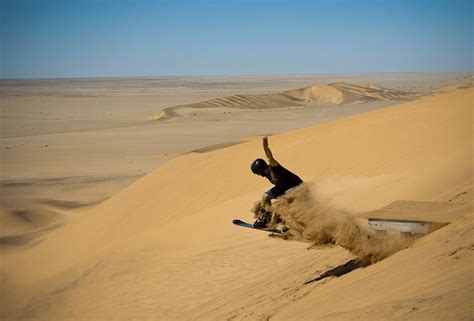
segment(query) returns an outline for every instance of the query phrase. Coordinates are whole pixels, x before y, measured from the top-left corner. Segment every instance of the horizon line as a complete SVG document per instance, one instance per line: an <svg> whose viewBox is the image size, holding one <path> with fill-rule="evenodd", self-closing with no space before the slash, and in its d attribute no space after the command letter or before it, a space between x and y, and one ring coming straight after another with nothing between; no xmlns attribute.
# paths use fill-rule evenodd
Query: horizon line
<svg viewBox="0 0 474 321"><path fill-rule="evenodd" d="M143 79L148 78L152 79L161 78L208 78L231 77L263 77L270 76L274 77L291 76L316 76L339 75L370 75L393 74L474 74L474 70L469 71L403 71L389 72L391 71L383 72L346 72L312 73L292 73L246 74L223 74L201 75L151 75L115 76L67 76L45 77L12 77L6 78L0 77L0 81L31 80L62 80L109 79Z"/></svg>

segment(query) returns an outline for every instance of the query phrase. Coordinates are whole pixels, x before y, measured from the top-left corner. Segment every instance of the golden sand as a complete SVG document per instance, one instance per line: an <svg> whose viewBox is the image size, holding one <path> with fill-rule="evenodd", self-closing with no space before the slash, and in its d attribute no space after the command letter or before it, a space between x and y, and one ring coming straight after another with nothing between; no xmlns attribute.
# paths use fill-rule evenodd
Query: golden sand
<svg viewBox="0 0 474 321"><path fill-rule="evenodd" d="M11 252L2 261L0 319L71 320L99 319L104 320L144 319L159 320L319 320L382 320L468 320L472 318L474 283L472 276L474 222L472 212L454 219L451 224L416 241L410 246L375 264L340 277L304 285L305 281L353 257L351 253L336 245L306 250L309 244L269 238L264 233L241 229L231 224L233 218L251 219L249 207L268 187L268 183L249 173L249 164L254 158L263 156L260 137L244 143L204 153L188 153L170 161L70 223L49 233L35 245ZM447 202L462 194L461 202L473 202L472 117L474 88L453 90L395 106L319 125L272 136L269 141L274 154L281 163L315 186L317 200L329 207L351 213L354 217L399 200ZM327 97L313 88L308 92Z"/></svg>

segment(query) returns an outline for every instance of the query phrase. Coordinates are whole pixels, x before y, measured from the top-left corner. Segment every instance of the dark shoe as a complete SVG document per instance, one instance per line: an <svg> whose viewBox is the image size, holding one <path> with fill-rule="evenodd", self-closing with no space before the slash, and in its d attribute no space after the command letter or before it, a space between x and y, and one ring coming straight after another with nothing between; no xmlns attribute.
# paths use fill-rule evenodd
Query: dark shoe
<svg viewBox="0 0 474 321"><path fill-rule="evenodd" d="M255 221L253 225L257 228L266 228L268 225L269 219L268 221L267 216L261 216Z"/></svg>

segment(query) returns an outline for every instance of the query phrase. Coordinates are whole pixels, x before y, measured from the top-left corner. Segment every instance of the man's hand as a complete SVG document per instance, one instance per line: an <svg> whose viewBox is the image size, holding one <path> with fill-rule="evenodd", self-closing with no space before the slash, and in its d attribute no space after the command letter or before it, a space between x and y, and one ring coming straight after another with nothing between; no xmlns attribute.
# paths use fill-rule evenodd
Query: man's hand
<svg viewBox="0 0 474 321"><path fill-rule="evenodd" d="M268 142L268 137L266 136L264 137L263 138L263 147L266 155L269 161L269 165L275 167L279 165L277 161L274 158L271 151L270 150Z"/></svg>
<svg viewBox="0 0 474 321"><path fill-rule="evenodd" d="M268 144L268 137L266 136L264 137L263 138L263 145L264 149L267 149L269 145Z"/></svg>

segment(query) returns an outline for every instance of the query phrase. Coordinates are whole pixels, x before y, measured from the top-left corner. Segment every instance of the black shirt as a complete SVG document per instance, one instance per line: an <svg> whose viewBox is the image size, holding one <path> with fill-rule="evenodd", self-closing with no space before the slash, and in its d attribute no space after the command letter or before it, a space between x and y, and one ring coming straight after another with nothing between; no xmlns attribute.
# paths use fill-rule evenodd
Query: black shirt
<svg viewBox="0 0 474 321"><path fill-rule="evenodd" d="M303 182L299 177L282 166L280 165L275 167L273 166L269 166L270 170L270 174L267 177L272 184L281 189L285 191L296 186L297 186Z"/></svg>

